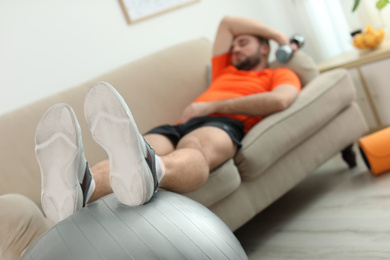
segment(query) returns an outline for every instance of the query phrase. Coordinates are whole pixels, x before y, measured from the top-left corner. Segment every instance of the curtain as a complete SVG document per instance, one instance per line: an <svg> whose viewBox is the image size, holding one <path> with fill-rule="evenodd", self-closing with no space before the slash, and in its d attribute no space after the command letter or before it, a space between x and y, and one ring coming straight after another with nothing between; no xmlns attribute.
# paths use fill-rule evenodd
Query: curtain
<svg viewBox="0 0 390 260"><path fill-rule="evenodd" d="M291 0L293 5L293 10L297 15L300 20L297 25L302 29L302 33L306 39L307 45L310 45L310 52L314 59L318 62L328 59L344 52L353 50L351 32L358 29L364 29L366 25L372 25L373 29L385 28L387 36L389 38L390 18L390 5L381 10L377 10L376 5L377 0L361 0L358 8L356 12L352 13L354 0Z"/></svg>
<svg viewBox="0 0 390 260"><path fill-rule="evenodd" d="M367 24L371 25L375 29L384 28L387 30L390 26L390 6L386 6L384 9L380 10L376 9L376 4L377 0L361 0L358 8L356 12L352 13L353 0L339 0L343 6L345 15L346 15L348 22L352 29L358 29L364 28Z"/></svg>

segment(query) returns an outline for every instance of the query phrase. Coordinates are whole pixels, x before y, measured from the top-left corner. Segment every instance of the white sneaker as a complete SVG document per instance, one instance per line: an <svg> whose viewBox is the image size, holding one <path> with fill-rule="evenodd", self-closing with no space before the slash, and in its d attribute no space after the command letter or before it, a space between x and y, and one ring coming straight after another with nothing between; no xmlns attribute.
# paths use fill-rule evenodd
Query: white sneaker
<svg viewBox="0 0 390 260"><path fill-rule="evenodd" d="M150 200L156 191L158 186L155 167L155 156L152 148L147 143L139 132L130 110L121 96L110 84L103 82L99 82L91 88L86 97L85 102L85 116L94 140L104 148L109 157L111 186L118 200L124 204L130 206L142 205Z"/></svg>
<svg viewBox="0 0 390 260"><path fill-rule="evenodd" d="M83 147L80 127L75 115L71 107L65 104L56 104L48 109L41 119L37 127L35 139L36 144L35 149L36 156L41 170L41 200L43 211L47 217L56 223L67 217L85 205L86 202L87 192L94 188L90 184L94 185L88 165L83 152Z"/></svg>

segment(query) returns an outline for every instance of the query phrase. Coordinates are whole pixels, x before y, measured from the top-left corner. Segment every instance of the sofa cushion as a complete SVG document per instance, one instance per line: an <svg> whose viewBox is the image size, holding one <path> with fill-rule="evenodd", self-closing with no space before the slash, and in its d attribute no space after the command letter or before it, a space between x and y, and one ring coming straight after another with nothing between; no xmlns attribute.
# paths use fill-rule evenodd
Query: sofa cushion
<svg viewBox="0 0 390 260"><path fill-rule="evenodd" d="M288 68L296 73L299 78L302 85L302 86L306 86L309 82L319 75L319 72L315 63L311 57L305 53L301 51L297 51L290 60L286 63L281 63L276 60L270 63L269 66L271 68L276 68L283 67Z"/></svg>
<svg viewBox="0 0 390 260"><path fill-rule="evenodd" d="M225 163L211 173L207 182L199 189L193 192L188 193L184 194L186 196L197 201L203 205L208 207L219 201L230 194L238 188L241 182L240 174L232 159L230 159Z"/></svg>
<svg viewBox="0 0 390 260"><path fill-rule="evenodd" d="M34 202L25 196L18 194L6 194L0 196L0 255L1 259L19 259L23 251L45 232L54 225L50 220L46 219L40 210Z"/></svg>
<svg viewBox="0 0 390 260"><path fill-rule="evenodd" d="M356 92L351 79L347 71L343 69L339 69L322 74L310 82L302 91L294 103L287 109L266 118L251 129L242 141L243 146L234 159L243 180L248 180L256 178L280 158L324 126L333 118L347 107L355 98Z"/></svg>

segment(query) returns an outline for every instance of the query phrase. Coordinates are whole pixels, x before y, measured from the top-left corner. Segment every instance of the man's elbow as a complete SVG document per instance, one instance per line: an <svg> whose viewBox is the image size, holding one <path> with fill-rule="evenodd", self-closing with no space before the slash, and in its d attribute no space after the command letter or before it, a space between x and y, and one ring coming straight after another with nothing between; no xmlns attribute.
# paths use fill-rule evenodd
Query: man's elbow
<svg viewBox="0 0 390 260"><path fill-rule="evenodd" d="M295 98L294 99L278 98L275 102L275 112L279 112L284 110L291 106L292 103L294 102Z"/></svg>
<svg viewBox="0 0 390 260"><path fill-rule="evenodd" d="M234 19L238 19L235 17L230 15L226 15L222 18L221 22L225 23L229 23L230 24L234 22L236 20Z"/></svg>
<svg viewBox="0 0 390 260"><path fill-rule="evenodd" d="M275 112L279 112L284 110L291 106L294 102L298 96L299 92L294 86L288 85L282 85L273 90L275 91L271 92L271 94L273 97L273 101Z"/></svg>

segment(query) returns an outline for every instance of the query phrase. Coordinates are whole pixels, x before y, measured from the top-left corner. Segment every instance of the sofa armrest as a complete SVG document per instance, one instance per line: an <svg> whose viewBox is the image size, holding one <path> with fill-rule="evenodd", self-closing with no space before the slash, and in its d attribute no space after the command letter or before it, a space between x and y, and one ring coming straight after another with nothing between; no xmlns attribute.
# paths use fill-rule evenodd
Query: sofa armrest
<svg viewBox="0 0 390 260"><path fill-rule="evenodd" d="M243 145L235 158L235 162L241 175L242 180L248 180L255 179L280 158L317 131L348 106L356 98L356 91L352 81L348 73L345 69L338 69L321 74L307 84L293 104L284 111L268 116L251 129L244 138L242 142Z"/></svg>

